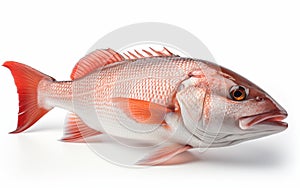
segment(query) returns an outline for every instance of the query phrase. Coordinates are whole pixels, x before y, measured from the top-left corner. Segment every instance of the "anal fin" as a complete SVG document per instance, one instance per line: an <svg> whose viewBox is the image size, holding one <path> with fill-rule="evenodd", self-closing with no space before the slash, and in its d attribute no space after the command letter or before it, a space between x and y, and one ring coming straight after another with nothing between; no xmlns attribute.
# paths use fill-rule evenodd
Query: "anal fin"
<svg viewBox="0 0 300 188"><path fill-rule="evenodd" d="M102 134L102 132L100 132L89 127L75 114L73 113L69 113L67 119L66 126L64 131L64 135L62 139L60 140L67 142L84 142L85 140L85 138Z"/></svg>

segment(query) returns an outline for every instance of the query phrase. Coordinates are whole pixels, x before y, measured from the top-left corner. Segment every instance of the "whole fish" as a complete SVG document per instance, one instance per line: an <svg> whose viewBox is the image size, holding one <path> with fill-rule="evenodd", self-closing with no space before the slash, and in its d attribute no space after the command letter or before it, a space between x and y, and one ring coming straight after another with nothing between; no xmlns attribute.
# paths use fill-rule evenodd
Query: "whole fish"
<svg viewBox="0 0 300 188"><path fill-rule="evenodd" d="M9 68L14 78L19 96L19 111L17 129L11 133L19 133L29 128L44 115L55 107L63 108L71 112L68 116L63 141L74 142L82 141L89 137L101 134L107 134L117 139L123 139L140 144L146 143L157 144L164 143L154 151L136 163L142 165L154 165L162 163L178 154L193 148L202 148L228 146L244 141L261 137L280 132L286 129L288 124L281 121L287 117L287 112L263 90L248 80L230 70L207 61L175 55L165 48L161 52L150 48L151 51L137 51L121 54L111 49L96 50L81 59L74 68L71 75L71 81L57 81L51 77L23 64L11 61L6 62L2 65Z"/></svg>

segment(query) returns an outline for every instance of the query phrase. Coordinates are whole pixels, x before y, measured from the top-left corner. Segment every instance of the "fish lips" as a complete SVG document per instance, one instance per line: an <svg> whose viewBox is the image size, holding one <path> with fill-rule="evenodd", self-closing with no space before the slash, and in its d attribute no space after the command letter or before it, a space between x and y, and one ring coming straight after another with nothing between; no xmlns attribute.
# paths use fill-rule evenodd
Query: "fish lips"
<svg viewBox="0 0 300 188"><path fill-rule="evenodd" d="M287 128L288 127L288 123L281 121L284 120L288 115L286 111L281 111L275 110L277 111L272 111L264 113L248 116L246 116L239 118L239 127L243 130L249 129L255 125L266 124L264 125L274 126L273 128L276 130L283 130Z"/></svg>

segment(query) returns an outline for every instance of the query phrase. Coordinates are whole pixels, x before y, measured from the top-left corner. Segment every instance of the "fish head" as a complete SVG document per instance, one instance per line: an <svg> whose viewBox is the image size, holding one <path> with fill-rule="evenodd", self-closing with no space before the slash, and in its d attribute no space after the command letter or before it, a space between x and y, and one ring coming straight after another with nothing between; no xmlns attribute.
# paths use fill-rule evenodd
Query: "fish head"
<svg viewBox="0 0 300 188"><path fill-rule="evenodd" d="M282 121L288 116L287 111L266 92L256 85L242 76L230 70L223 67L218 67L216 74L218 75L214 75L214 82L222 83L222 87L213 87L212 97L216 97L222 104L225 108L223 122L218 135L214 142L215 145L230 145L247 140L258 138L280 132L284 130L288 127L287 123Z"/></svg>

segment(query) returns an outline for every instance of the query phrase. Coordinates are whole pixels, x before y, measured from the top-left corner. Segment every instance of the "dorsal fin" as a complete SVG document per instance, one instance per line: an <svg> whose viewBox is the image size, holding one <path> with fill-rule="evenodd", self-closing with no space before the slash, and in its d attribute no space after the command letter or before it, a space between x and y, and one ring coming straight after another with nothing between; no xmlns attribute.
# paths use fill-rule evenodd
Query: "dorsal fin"
<svg viewBox="0 0 300 188"><path fill-rule="evenodd" d="M142 49L143 54L140 52L136 50L134 50L134 52L127 51L127 53L124 53L124 56L126 56L126 59L132 60L141 58L152 57L168 57L172 56L179 57L179 56L174 54L171 52L165 47L160 51L154 50L153 48L149 47L150 51L149 51Z"/></svg>
<svg viewBox="0 0 300 188"><path fill-rule="evenodd" d="M124 60L124 57L110 48L107 49L95 50L81 59L79 61L75 66L70 76L72 80L80 78L84 76L98 68L115 62L119 62Z"/></svg>

